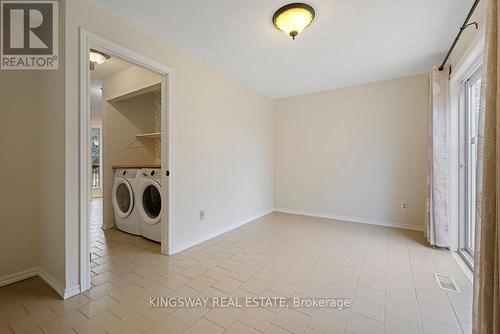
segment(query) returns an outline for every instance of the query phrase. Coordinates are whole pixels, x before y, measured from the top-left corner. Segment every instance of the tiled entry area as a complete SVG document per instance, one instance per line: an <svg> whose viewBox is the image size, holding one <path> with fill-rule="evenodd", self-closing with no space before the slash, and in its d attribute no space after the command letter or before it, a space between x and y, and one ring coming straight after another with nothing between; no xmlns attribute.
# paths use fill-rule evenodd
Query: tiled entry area
<svg viewBox="0 0 500 334"><path fill-rule="evenodd" d="M471 333L471 286L448 252L426 247L422 233L300 216L274 213L171 257L160 256L158 244L114 230L104 233L95 225L92 230L93 241L92 290L64 302L37 277L0 289L0 333L203 333L309 333ZM348 310L284 309L263 308L231 309L202 308L188 309L149 308L146 303L150 296L240 296L315 296L352 298L353 306ZM453 276L462 292L458 294L439 289L433 275L434 271Z"/></svg>

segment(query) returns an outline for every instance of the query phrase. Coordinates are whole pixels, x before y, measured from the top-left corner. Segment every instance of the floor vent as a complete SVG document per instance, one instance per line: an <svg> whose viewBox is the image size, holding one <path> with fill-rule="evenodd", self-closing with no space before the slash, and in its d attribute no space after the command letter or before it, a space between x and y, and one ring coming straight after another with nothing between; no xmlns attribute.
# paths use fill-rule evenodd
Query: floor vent
<svg viewBox="0 0 500 334"><path fill-rule="evenodd" d="M442 289L455 292L460 293L460 291L458 287L452 277L445 275L437 273L434 273L434 275L441 289Z"/></svg>

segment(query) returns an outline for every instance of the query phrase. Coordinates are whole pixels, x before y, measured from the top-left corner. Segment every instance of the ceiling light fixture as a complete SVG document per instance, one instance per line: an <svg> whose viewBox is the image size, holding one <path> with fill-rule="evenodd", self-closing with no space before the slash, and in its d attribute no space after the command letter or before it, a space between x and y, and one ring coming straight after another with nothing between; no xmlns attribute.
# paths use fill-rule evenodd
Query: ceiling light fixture
<svg viewBox="0 0 500 334"><path fill-rule="evenodd" d="M90 70L94 70L96 64L101 64L103 63L111 57L109 55L102 52L98 51L94 49L90 49L89 57L90 63Z"/></svg>
<svg viewBox="0 0 500 334"><path fill-rule="evenodd" d="M292 3L282 7L277 10L273 16L272 20L275 27L279 30L283 31L293 39L307 27L311 24L315 16L315 12L313 8L309 5L304 3Z"/></svg>

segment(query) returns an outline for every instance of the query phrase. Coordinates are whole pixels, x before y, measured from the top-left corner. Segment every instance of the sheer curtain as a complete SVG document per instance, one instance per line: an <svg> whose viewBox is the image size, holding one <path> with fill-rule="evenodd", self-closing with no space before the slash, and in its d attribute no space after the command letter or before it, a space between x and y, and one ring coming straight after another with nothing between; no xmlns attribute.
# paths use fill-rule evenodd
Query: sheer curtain
<svg viewBox="0 0 500 334"><path fill-rule="evenodd" d="M448 132L449 116L448 110L449 72L449 67L440 72L436 67L431 73L430 108L428 120L428 156L427 201L426 230L427 239L430 245L445 247L449 247L449 227L448 206L449 168L448 164L449 154Z"/></svg>
<svg viewBox="0 0 500 334"><path fill-rule="evenodd" d="M499 225L500 191L500 94L498 86L498 62L499 50L498 0L490 0L487 9L485 64L483 86L483 106L480 113L479 126L478 167L476 196L477 200L476 219L476 249L474 270L473 333L500 334L500 229Z"/></svg>

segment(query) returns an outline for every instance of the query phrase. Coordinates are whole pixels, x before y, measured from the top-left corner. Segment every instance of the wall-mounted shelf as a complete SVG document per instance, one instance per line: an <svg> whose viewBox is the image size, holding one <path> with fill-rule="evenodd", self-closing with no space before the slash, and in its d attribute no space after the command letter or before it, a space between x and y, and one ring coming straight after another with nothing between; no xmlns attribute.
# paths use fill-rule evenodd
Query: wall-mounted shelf
<svg viewBox="0 0 500 334"><path fill-rule="evenodd" d="M136 90L122 95L117 96L107 100L109 102L119 102L145 94L155 92L160 92L161 88L161 83L157 83L159 84L156 84L139 89Z"/></svg>
<svg viewBox="0 0 500 334"><path fill-rule="evenodd" d="M150 138L154 139L157 138L161 138L161 132L154 132L150 133L136 134L134 137L138 139L146 138Z"/></svg>
<svg viewBox="0 0 500 334"><path fill-rule="evenodd" d="M138 146L132 146L133 143L137 141L141 141L145 139L148 140L155 139L160 140L161 138L161 132L153 132L151 133L146 133L138 134L134 135L134 137L126 146L126 148L131 148L129 149L144 147L144 144L142 144Z"/></svg>

